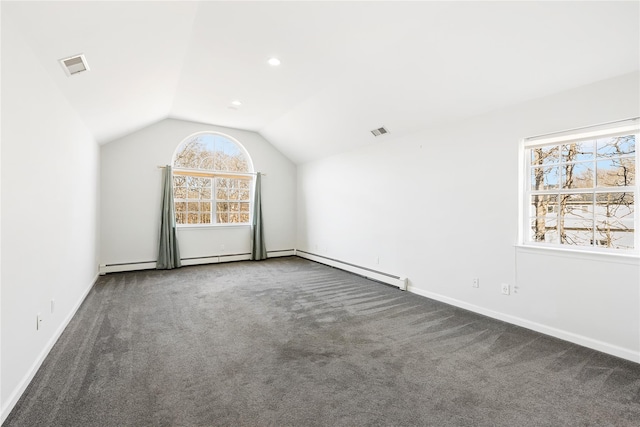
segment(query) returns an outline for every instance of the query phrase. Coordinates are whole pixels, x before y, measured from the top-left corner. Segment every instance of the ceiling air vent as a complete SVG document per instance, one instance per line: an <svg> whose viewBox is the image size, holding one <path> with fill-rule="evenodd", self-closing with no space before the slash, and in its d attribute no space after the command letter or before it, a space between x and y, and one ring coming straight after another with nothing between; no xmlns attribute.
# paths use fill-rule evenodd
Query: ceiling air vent
<svg viewBox="0 0 640 427"><path fill-rule="evenodd" d="M376 137L389 133L389 131L384 127L380 127L380 128L372 130L371 131L372 134Z"/></svg>
<svg viewBox="0 0 640 427"><path fill-rule="evenodd" d="M86 60L83 54L80 54L67 58L59 60L67 76L73 75L90 70Z"/></svg>

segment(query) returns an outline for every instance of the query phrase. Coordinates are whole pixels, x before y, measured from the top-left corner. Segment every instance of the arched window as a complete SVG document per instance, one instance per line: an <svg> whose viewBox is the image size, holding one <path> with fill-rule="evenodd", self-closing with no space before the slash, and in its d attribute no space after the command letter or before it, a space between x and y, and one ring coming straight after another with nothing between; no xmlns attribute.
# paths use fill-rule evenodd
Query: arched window
<svg viewBox="0 0 640 427"><path fill-rule="evenodd" d="M184 140L178 147L174 155L173 166L174 201L177 224L248 224L250 220L251 205L251 192L253 176L253 167L249 155L238 142L223 134L208 132L193 135Z"/></svg>

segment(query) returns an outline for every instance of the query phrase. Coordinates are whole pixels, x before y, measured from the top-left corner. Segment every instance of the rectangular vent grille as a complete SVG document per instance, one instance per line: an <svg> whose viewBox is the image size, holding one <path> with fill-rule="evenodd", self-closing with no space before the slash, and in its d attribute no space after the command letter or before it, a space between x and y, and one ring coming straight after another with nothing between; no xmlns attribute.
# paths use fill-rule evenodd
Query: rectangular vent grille
<svg viewBox="0 0 640 427"><path fill-rule="evenodd" d="M380 128L372 130L371 131L372 134L376 137L389 133L389 132L386 128L382 127L380 127Z"/></svg>
<svg viewBox="0 0 640 427"><path fill-rule="evenodd" d="M78 55L59 60L67 76L69 76L84 72L90 70L85 57L83 55Z"/></svg>

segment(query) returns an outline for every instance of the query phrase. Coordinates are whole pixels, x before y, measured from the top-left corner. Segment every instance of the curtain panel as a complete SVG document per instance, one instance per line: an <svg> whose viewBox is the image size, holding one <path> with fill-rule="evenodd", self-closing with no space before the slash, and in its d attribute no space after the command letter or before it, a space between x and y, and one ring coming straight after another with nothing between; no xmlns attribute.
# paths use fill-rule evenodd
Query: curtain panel
<svg viewBox="0 0 640 427"><path fill-rule="evenodd" d="M156 267L158 269L171 269L181 267L179 248L177 237L175 219L173 191L173 179L171 166L167 165L163 171L162 196L162 203L160 233L159 245L159 249Z"/></svg>
<svg viewBox="0 0 640 427"><path fill-rule="evenodd" d="M267 253L264 238L264 233L261 203L261 173L257 172L256 176L254 194L253 213L252 217L251 236L251 260L263 260L267 258Z"/></svg>

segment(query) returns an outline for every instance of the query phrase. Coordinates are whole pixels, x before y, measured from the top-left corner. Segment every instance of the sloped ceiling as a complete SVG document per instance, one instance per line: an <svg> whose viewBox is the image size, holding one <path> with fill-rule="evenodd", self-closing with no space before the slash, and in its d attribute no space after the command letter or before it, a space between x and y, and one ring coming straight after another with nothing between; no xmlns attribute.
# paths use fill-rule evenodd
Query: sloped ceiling
<svg viewBox="0 0 640 427"><path fill-rule="evenodd" d="M640 10L638 2L313 2L190 2L186 1L76 2L2 2L2 19L17 22L25 41L101 144L168 117L257 131L293 161L300 163L375 142L369 131L384 125L392 132L382 137L389 140L429 127L640 69ZM57 60L84 52L92 71L67 78ZM278 57L283 65L273 68L266 63L270 56ZM239 109L230 108L233 99L244 103Z"/></svg>

